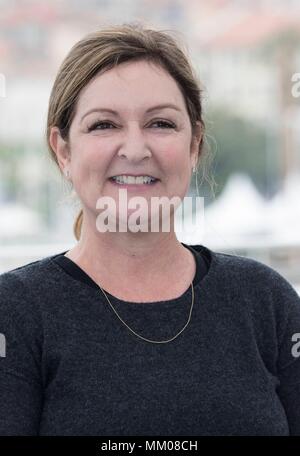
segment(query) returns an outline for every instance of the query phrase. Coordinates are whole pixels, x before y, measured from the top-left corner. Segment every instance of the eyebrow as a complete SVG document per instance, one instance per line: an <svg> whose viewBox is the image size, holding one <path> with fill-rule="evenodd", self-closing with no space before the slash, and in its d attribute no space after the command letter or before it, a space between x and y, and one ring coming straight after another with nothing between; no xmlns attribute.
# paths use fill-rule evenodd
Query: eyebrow
<svg viewBox="0 0 300 456"><path fill-rule="evenodd" d="M168 108L173 109L177 111L181 112L181 109L177 106L171 103L167 103L169 104L162 104L154 106L146 110L146 114L147 113L154 111ZM80 122L89 114L95 112L105 112L110 113L116 115L118 115L118 112L114 110L107 108L95 108L86 112L82 117L80 121Z"/></svg>

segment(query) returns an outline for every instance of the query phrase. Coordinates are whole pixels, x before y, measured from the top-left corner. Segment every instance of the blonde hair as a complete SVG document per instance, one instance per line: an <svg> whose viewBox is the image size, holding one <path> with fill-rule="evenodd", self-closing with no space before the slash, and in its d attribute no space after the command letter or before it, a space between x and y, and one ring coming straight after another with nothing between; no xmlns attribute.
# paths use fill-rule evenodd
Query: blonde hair
<svg viewBox="0 0 300 456"><path fill-rule="evenodd" d="M136 60L146 60L157 64L164 68L177 82L185 101L192 128L192 133L194 137L197 120L201 123L203 133L199 147L198 161L203 152L205 126L202 115L202 89L185 52L181 48L174 38L165 32L147 28L138 23L131 23L111 26L89 33L73 46L63 61L59 69L50 95L48 111L46 135L47 144L51 157L59 167L57 157L49 142L51 127L57 126L63 139L68 142L69 136L69 129L75 114L76 106L81 90L96 76L124 62ZM83 216L82 208L75 220L73 229L76 240L80 239Z"/></svg>

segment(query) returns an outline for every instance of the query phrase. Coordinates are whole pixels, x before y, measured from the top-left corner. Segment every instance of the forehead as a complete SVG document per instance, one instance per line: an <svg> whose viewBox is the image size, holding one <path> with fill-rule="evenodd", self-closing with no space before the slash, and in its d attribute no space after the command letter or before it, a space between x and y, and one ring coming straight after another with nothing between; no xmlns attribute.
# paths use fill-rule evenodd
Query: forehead
<svg viewBox="0 0 300 456"><path fill-rule="evenodd" d="M184 98L178 85L174 78L162 67L152 62L142 61L122 63L111 69L97 76L86 85L82 90L79 97L76 111L81 113L88 108L101 108L101 106L109 107L112 109L127 111L133 109L146 110L150 105L168 103L175 103L184 110Z"/></svg>

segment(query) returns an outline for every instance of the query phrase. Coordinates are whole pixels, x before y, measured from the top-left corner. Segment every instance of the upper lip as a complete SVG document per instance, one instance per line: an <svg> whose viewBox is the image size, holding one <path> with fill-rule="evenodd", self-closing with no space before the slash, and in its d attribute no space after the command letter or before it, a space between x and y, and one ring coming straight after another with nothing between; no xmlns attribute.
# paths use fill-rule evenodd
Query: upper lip
<svg viewBox="0 0 300 456"><path fill-rule="evenodd" d="M121 176L128 176L137 177L146 176L151 177L157 179L159 179L150 174L146 173L132 174L134 173L122 173L118 174L115 174L110 177Z"/></svg>

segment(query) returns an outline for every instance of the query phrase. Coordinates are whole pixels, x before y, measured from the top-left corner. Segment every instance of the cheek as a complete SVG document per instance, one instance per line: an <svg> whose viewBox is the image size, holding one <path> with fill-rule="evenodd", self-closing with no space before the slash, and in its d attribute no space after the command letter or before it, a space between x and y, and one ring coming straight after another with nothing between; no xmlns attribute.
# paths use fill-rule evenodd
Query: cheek
<svg viewBox="0 0 300 456"><path fill-rule="evenodd" d="M99 174L104 173L108 165L111 158L111 148L107 145L100 144L94 137L89 140L82 141L77 143L75 150L72 151L73 155L73 163L79 173L82 174L97 172L99 176Z"/></svg>
<svg viewBox="0 0 300 456"><path fill-rule="evenodd" d="M182 150L176 150L172 149L171 151L167 152L164 157L164 173L169 177L170 181L174 182L174 185L181 185L186 178L189 170L189 163L187 154Z"/></svg>
<svg viewBox="0 0 300 456"><path fill-rule="evenodd" d="M162 149L161 156L163 161L169 169L170 172L178 173L179 168L183 172L188 168L189 164L189 155L190 151L188 139L186 137L182 137L171 142Z"/></svg>

